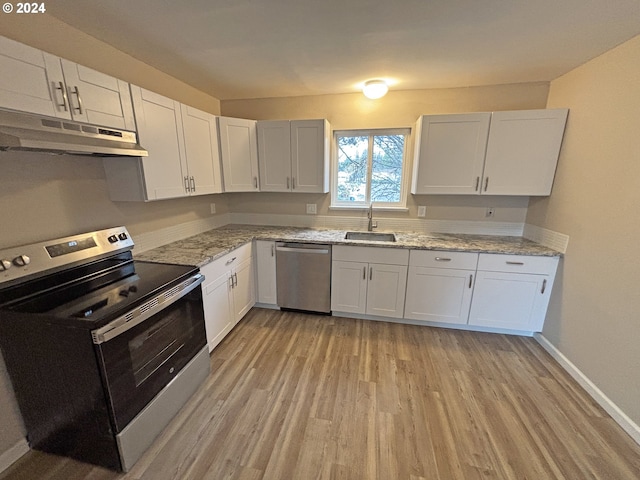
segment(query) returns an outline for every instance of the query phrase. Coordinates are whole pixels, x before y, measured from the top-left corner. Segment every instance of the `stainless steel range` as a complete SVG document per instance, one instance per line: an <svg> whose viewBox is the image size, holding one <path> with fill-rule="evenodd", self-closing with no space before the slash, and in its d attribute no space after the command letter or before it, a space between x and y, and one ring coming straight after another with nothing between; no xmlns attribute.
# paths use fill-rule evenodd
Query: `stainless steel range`
<svg viewBox="0 0 640 480"><path fill-rule="evenodd" d="M201 286L204 279L197 267L134 261L131 252L133 242L124 226L0 251L0 345L27 430L31 448L71 457L117 470L128 471L209 374Z"/></svg>

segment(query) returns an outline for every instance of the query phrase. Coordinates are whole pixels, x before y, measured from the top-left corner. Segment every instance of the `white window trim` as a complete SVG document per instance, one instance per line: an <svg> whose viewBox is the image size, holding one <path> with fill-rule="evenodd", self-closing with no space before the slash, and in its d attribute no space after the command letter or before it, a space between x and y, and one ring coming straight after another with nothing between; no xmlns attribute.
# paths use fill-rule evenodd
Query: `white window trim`
<svg viewBox="0 0 640 480"><path fill-rule="evenodd" d="M330 185L331 191L331 202L329 208L331 210L365 210L369 208L369 204L363 202L350 204L346 203L338 202L337 198L338 166L338 157L337 136L346 134L357 136L382 135L405 135L405 143L403 157L403 165L400 198L400 202L392 204L385 203L373 203L373 209L380 211L408 211L407 202L411 172L410 171L411 166L409 160L412 137L412 129L406 128L355 129L353 130L334 130L332 140L331 165L331 181Z"/></svg>

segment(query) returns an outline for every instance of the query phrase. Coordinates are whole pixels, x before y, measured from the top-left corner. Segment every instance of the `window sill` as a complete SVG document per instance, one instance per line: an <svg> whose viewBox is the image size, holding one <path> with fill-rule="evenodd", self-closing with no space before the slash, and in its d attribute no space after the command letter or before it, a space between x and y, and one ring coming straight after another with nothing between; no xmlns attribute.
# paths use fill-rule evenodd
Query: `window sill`
<svg viewBox="0 0 640 480"><path fill-rule="evenodd" d="M329 206L329 210L334 210L339 211L343 210L346 211L350 210L363 211L369 210L369 206L352 206L334 205ZM408 212L409 208L403 206L391 207L393 206L380 207L374 206L373 208L374 212L386 211L401 212Z"/></svg>

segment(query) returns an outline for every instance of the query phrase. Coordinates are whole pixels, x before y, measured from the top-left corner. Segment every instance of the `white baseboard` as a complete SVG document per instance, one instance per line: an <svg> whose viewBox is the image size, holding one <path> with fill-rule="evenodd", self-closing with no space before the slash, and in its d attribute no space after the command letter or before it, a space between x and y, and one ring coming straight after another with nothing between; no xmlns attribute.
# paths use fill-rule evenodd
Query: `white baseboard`
<svg viewBox="0 0 640 480"><path fill-rule="evenodd" d="M640 427L635 423L610 399L580 370L561 352L545 337L541 333L537 333L533 336L543 348L576 380L597 403L631 436L634 441L640 445Z"/></svg>
<svg viewBox="0 0 640 480"><path fill-rule="evenodd" d="M0 473L1 473L8 468L15 462L19 459L29 451L29 447L26 439L24 438L17 443L6 451L0 455Z"/></svg>

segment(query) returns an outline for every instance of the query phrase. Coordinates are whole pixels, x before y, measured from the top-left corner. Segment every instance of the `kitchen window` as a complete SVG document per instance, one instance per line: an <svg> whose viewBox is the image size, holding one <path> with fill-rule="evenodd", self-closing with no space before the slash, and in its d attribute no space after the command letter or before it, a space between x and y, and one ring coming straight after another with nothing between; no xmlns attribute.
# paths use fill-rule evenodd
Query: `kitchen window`
<svg viewBox="0 0 640 480"><path fill-rule="evenodd" d="M407 184L406 157L410 129L386 129L384 130L354 130L334 132L335 153L333 157L332 180L332 197L331 208L359 208L368 207L372 202L377 208L406 209Z"/></svg>

